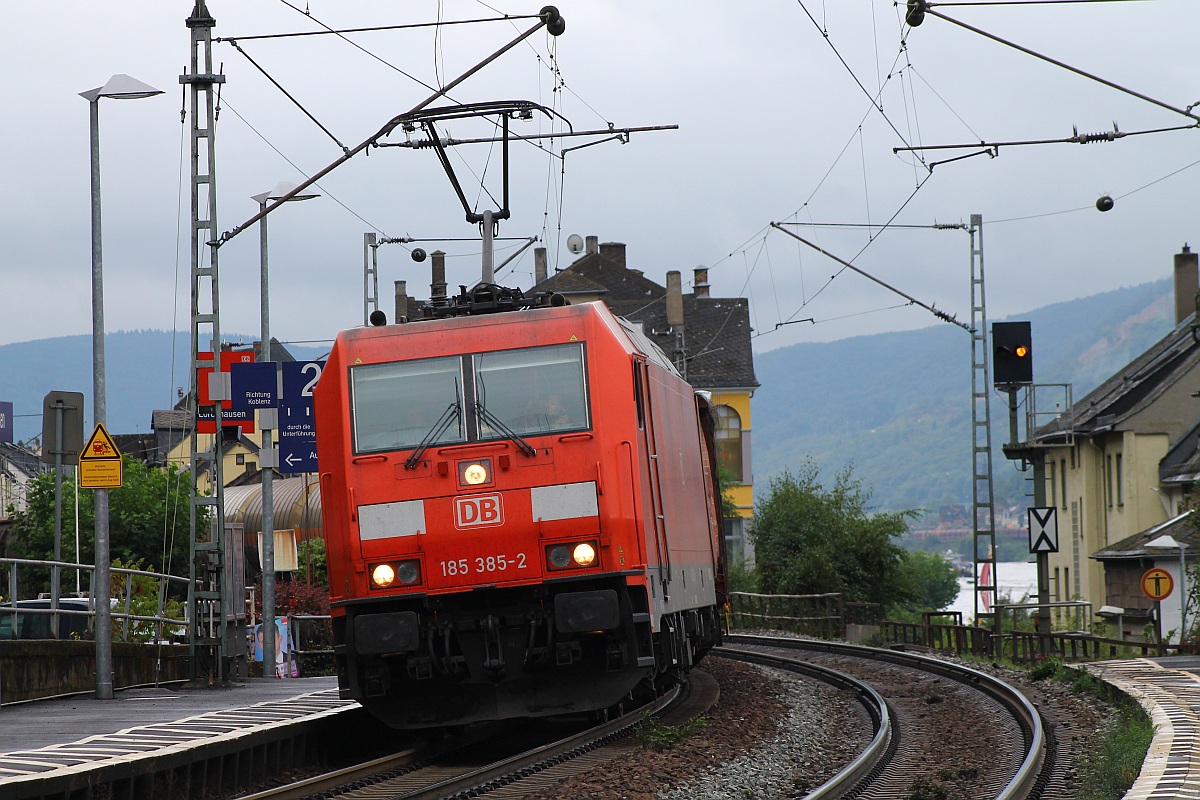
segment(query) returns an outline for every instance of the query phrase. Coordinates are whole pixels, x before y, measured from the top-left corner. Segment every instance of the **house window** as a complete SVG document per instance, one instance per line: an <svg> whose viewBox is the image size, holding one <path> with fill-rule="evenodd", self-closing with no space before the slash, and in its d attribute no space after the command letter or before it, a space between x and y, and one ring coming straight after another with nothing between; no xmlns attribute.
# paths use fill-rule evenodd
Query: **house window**
<svg viewBox="0 0 1200 800"><path fill-rule="evenodd" d="M1115 457L1115 474L1116 496L1116 502L1119 507L1123 505L1123 490L1122 486L1123 480L1123 473L1122 454L1118 453Z"/></svg>
<svg viewBox="0 0 1200 800"><path fill-rule="evenodd" d="M1048 502L1050 506L1057 506L1056 479L1056 462L1050 461L1047 473L1047 480L1046 493Z"/></svg>
<svg viewBox="0 0 1200 800"><path fill-rule="evenodd" d="M740 517L725 518L723 525L727 558L730 565L744 563L745 559L744 519Z"/></svg>
<svg viewBox="0 0 1200 800"><path fill-rule="evenodd" d="M245 454L240 453L235 455L235 463L238 465L244 465L245 461Z"/></svg>
<svg viewBox="0 0 1200 800"><path fill-rule="evenodd" d="M1067 508L1067 462L1064 458L1060 463L1061 491L1060 490L1061 505L1061 509L1065 511Z"/></svg>
<svg viewBox="0 0 1200 800"><path fill-rule="evenodd" d="M1112 508L1113 504L1113 460L1111 455L1106 455L1105 459L1105 492L1106 504L1108 508Z"/></svg>
<svg viewBox="0 0 1200 800"><path fill-rule="evenodd" d="M734 483L743 483L742 430L740 415L731 407L724 405L718 405L713 408L715 420L715 441L719 468L732 477Z"/></svg>

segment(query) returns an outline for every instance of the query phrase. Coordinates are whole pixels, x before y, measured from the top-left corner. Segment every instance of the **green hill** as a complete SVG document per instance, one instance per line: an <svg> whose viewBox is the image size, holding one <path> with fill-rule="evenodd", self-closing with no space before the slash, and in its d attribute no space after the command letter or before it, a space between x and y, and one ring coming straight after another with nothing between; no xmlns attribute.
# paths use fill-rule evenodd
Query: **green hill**
<svg viewBox="0 0 1200 800"><path fill-rule="evenodd" d="M136 331L111 333L105 336L106 383L107 387L106 426L113 435L150 432L152 410L171 408L189 387L190 337L189 332ZM0 345L0 400L14 403L14 439L25 442L41 433L42 398L51 390L83 392L85 399L85 428L92 426L92 339L90 335L78 335ZM296 358L318 358L329 348L287 347ZM258 337L234 336L225 339L248 342L255 341Z"/></svg>
<svg viewBox="0 0 1200 800"><path fill-rule="evenodd" d="M752 428L756 487L764 489L770 477L812 456L827 477L849 463L872 490L879 509L921 508L935 510L944 504L971 503L971 338L963 329L944 324L919 330L857 337L826 343L799 344L757 355L755 369L762 386L754 395ZM1041 308L1020 316L1032 322L1035 382L1072 384L1075 401L1167 333L1174 323L1169 279ZM1024 477L999 451L1008 438L1007 398L994 392L991 397L996 506L1026 506Z"/></svg>

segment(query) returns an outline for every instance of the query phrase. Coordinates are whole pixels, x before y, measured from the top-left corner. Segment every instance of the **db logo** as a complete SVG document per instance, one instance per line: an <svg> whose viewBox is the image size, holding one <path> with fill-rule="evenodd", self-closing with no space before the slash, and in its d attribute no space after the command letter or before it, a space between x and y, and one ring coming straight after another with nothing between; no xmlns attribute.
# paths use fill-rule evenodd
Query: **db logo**
<svg viewBox="0 0 1200 800"><path fill-rule="evenodd" d="M455 527L464 528L484 526L496 526L504 524L502 497L499 493L456 498L454 502L455 514Z"/></svg>

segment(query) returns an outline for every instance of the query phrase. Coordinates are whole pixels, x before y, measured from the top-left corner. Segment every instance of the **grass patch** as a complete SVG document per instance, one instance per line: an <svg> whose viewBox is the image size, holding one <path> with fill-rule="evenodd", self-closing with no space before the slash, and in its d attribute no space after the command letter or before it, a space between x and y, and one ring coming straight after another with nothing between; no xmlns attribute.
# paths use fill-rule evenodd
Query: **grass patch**
<svg viewBox="0 0 1200 800"><path fill-rule="evenodd" d="M1137 704L1129 700L1123 700L1118 703L1116 724L1103 738L1094 752L1082 765L1080 784L1082 788L1077 800L1117 800L1125 794L1137 778L1154 734L1154 727L1147 715Z"/></svg>

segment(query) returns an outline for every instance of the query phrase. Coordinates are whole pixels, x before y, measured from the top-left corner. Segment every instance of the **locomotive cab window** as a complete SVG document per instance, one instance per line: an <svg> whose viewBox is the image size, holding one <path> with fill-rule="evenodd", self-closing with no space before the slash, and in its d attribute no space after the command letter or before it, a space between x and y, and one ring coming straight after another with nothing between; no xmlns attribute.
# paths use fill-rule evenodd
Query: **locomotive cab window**
<svg viewBox="0 0 1200 800"><path fill-rule="evenodd" d="M356 366L351 369L351 400L353 413L355 453L414 448L423 443L456 443L465 441L461 392L461 362L459 358L439 358Z"/></svg>
<svg viewBox="0 0 1200 800"><path fill-rule="evenodd" d="M590 427L588 411L583 345L575 343L478 354L472 357L477 403L480 409L479 434L480 439L501 438L507 435L503 428L523 436L579 430ZM488 424L494 419L502 425Z"/></svg>

